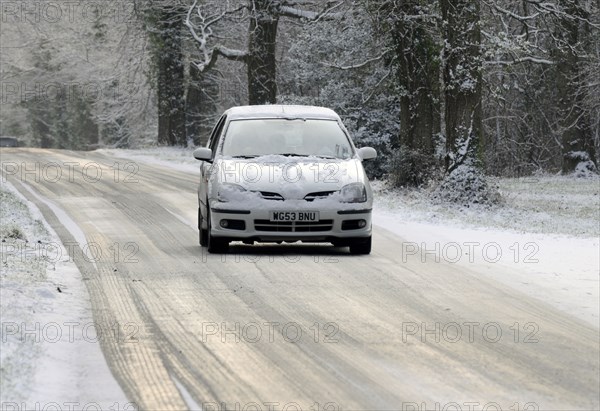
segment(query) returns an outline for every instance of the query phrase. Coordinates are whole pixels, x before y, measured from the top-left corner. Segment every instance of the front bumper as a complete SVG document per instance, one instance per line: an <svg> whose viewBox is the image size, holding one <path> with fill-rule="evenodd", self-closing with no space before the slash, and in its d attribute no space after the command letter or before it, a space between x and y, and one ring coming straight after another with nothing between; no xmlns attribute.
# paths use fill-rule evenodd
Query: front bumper
<svg viewBox="0 0 600 411"><path fill-rule="evenodd" d="M307 242L330 242L353 238L365 238L371 235L372 227L371 218L372 212L371 208L366 208L326 209L311 208L303 211L319 211L319 222L270 222L270 215L275 209L279 211L283 207L274 207L274 209L246 210L242 208L222 208L217 204L211 211L212 236L225 238L231 241L286 242L302 241ZM227 227L223 227L223 221L227 221Z"/></svg>

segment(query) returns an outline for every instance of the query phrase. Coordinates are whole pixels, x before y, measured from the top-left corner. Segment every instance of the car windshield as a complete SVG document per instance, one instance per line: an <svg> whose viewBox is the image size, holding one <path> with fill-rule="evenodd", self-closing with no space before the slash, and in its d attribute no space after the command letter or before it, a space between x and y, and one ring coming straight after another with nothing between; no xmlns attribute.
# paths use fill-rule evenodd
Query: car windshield
<svg viewBox="0 0 600 411"><path fill-rule="evenodd" d="M266 155L307 156L316 156L326 158L348 159L354 154L348 138L339 125L335 120L275 119L245 119L231 121L228 127L223 145L222 154L226 156L249 158Z"/></svg>

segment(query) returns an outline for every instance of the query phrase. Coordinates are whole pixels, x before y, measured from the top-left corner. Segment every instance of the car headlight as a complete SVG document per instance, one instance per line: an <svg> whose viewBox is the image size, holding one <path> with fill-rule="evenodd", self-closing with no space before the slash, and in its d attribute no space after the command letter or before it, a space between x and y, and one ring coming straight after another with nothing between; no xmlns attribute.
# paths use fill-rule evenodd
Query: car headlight
<svg viewBox="0 0 600 411"><path fill-rule="evenodd" d="M367 201L367 195L365 185L362 183L353 183L345 186L340 190L341 200L342 202L351 203L362 203Z"/></svg>
<svg viewBox="0 0 600 411"><path fill-rule="evenodd" d="M220 202L227 202L236 200L240 200L242 195L247 191L245 188L237 184L225 183L218 187L217 196L217 200Z"/></svg>

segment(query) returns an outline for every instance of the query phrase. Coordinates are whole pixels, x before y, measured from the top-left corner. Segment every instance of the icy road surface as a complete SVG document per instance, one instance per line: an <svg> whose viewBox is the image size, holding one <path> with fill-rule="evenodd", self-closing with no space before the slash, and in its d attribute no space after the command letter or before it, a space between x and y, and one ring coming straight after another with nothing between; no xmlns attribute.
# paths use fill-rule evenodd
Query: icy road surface
<svg viewBox="0 0 600 411"><path fill-rule="evenodd" d="M227 255L209 255L198 245L196 192L198 175L97 153L24 149L2 149L3 175L28 199L36 204L71 252L89 290L95 323L110 336L99 339L108 365L129 399L143 410L219 409L388 410L442 409L457 404L453 409L586 410L599 409L599 329L475 271L443 261L422 263L421 255L401 253L402 239L383 229L375 228L372 256L350 257L345 250L320 245L246 246L236 243Z"/></svg>

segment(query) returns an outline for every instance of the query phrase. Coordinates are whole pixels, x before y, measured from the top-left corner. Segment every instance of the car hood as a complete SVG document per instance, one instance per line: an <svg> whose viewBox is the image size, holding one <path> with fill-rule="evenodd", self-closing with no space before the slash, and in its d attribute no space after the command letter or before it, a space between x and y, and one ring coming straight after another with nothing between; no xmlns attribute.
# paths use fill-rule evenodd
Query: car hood
<svg viewBox="0 0 600 411"><path fill-rule="evenodd" d="M221 158L214 163L213 178L217 178L220 183L238 184L247 190L273 193L277 193L288 199L301 199L307 194L316 192L337 191L347 184L359 182L368 184L361 161L357 158L345 159L325 159L314 157L294 157L270 155L250 159L228 158Z"/></svg>

